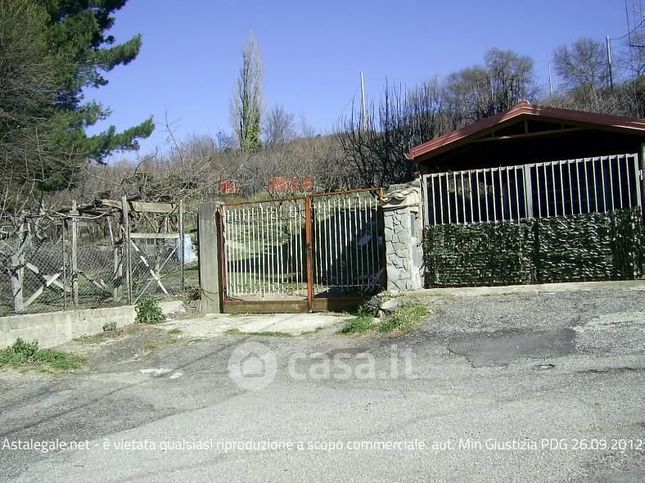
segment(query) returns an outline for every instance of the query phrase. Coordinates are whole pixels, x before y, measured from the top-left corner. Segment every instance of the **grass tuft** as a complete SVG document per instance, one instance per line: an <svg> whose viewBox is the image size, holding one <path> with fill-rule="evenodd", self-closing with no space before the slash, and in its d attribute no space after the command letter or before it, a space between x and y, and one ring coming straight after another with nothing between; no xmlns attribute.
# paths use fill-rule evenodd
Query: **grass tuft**
<svg viewBox="0 0 645 483"><path fill-rule="evenodd" d="M394 312L383 319L380 323L376 323L371 313L364 309L360 309L355 317L347 321L346 325L338 332L341 334L359 334L377 331L381 333L401 333L411 329L420 323L428 314L428 309L427 305L416 302L410 301L405 303Z"/></svg>
<svg viewBox="0 0 645 483"><path fill-rule="evenodd" d="M353 318L347 321L346 325L338 333L345 334L355 334L368 332L374 328L374 318L372 314L363 309L359 309L357 315Z"/></svg>
<svg viewBox="0 0 645 483"><path fill-rule="evenodd" d="M86 362L86 358L70 353L49 349L39 349L37 341L28 342L18 338L13 345L4 349L0 350L0 367L11 366L11 367L28 366L38 366L51 369L64 371L78 368Z"/></svg>
<svg viewBox="0 0 645 483"><path fill-rule="evenodd" d="M428 314L428 308L426 305L418 303L411 303L402 306L393 313L385 318L378 326L378 330L382 333L401 332L409 330L419 324Z"/></svg>

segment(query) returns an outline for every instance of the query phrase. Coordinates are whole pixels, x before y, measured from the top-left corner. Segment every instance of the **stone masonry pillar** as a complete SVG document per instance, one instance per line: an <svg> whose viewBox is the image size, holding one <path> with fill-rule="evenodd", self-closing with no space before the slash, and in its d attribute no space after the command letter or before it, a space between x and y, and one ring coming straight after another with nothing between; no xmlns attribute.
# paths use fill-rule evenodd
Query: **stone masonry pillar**
<svg viewBox="0 0 645 483"><path fill-rule="evenodd" d="M423 229L420 180L416 180L408 184L392 185L382 200L382 206L384 217L387 282L387 289L396 292L423 289L423 256L422 237Z"/></svg>

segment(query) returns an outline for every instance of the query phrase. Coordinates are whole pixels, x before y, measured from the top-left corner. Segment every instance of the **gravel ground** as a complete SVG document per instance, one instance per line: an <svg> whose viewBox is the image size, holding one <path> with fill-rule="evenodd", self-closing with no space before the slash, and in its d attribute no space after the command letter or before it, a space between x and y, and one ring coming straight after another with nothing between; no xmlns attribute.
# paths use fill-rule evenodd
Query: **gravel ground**
<svg viewBox="0 0 645 483"><path fill-rule="evenodd" d="M0 374L0 472L2 479L19 481L150 480L325 480L425 480L496 481L500 480L643 481L645 471L645 335L645 283L627 284L574 285L556 292L547 287L526 293L498 290L465 293L461 290L418 292L431 308L430 318L411 333L397 337L345 337L325 331L299 337L219 336L201 340L181 336L150 351L144 347L168 338L161 328L132 333L95 345L72 344L67 347L90 354L89 367L77 373L57 376L6 371ZM10 449L8 443L57 440L89 442L85 448L48 452ZM229 360L237 361L250 347L259 355L262 371L248 373L242 380L229 374ZM239 387L253 383L255 391Z"/></svg>

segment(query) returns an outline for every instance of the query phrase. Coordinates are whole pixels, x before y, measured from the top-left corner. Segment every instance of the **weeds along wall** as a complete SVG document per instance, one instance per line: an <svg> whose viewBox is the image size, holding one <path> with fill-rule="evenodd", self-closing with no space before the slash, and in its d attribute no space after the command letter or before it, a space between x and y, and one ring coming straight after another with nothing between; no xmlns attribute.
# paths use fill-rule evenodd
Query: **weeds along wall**
<svg viewBox="0 0 645 483"><path fill-rule="evenodd" d="M641 213L639 208L622 210L609 213L596 213L572 216L535 219L518 222L438 225L426 228L424 235L425 287L499 285L575 281L634 279L642 276L645 259L645 232Z"/></svg>

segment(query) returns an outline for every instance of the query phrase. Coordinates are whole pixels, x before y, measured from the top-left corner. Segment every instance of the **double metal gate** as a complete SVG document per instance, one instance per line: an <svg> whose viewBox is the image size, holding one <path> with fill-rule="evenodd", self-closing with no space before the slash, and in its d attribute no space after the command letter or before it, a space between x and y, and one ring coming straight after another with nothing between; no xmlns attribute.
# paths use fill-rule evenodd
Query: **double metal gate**
<svg viewBox="0 0 645 483"><path fill-rule="evenodd" d="M297 198L223 205L219 210L220 230L220 255L222 262L223 307L225 312L288 312L332 310L355 304L369 295L381 290L385 276L382 214L378 202L381 192L377 188L347 192L318 194Z"/></svg>

